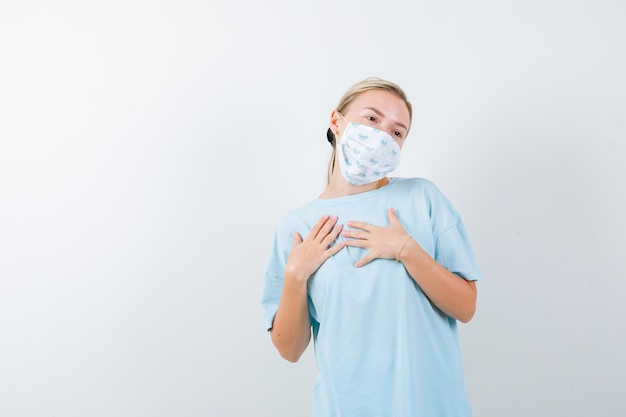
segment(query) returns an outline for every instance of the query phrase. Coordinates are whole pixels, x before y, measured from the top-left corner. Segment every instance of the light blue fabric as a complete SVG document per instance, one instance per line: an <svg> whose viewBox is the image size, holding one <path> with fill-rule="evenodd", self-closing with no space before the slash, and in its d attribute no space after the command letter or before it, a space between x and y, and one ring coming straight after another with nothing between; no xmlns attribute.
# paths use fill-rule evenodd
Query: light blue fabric
<svg viewBox="0 0 626 417"><path fill-rule="evenodd" d="M313 331L318 377L313 388L313 417L464 417L472 415L466 392L456 321L433 306L401 264L393 260L378 259L358 269L352 265L367 253L362 248L346 247L325 262L309 280L309 310ZM481 276L460 217L443 194L428 180L417 178L392 178L387 186L365 193L332 199L319 199L287 214L278 225L266 268L262 302L266 327L270 329L281 297L284 266L292 245L292 232L298 231L304 238L323 214L336 215L344 226L350 220L364 221L376 225L388 225L387 210L394 207L405 230L432 256L449 270L469 280L478 280Z"/></svg>

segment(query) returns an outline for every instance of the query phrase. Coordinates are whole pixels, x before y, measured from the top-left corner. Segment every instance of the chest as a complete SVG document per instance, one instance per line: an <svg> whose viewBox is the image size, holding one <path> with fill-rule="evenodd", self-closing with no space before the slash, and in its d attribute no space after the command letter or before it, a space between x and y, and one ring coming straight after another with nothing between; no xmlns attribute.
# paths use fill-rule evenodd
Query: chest
<svg viewBox="0 0 626 417"><path fill-rule="evenodd" d="M388 259L376 259L364 266L358 268L353 265L367 255L367 249L355 247L346 247L325 262L309 280L310 309L313 317L317 319L330 316L348 317L365 315L370 316L379 309L400 308L408 299L423 296L407 272L402 263ZM428 209L417 205L403 204L396 202L383 202L383 204L364 206L347 210L339 210L316 214L338 215L338 223L345 226L349 220L363 221L376 226L389 227L387 209L393 206L404 229L412 237L432 256L434 252L433 229Z"/></svg>

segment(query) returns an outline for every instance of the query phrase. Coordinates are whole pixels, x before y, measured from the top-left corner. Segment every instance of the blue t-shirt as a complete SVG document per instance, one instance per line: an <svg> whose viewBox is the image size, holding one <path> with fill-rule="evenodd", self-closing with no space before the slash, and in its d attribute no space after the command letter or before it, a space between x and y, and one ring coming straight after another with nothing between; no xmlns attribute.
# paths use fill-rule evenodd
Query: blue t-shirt
<svg viewBox="0 0 626 417"><path fill-rule="evenodd" d="M313 334L318 376L313 389L312 417L464 417L472 415L466 392L456 320L441 311L431 303L400 262L388 259L377 259L357 269L353 264L366 255L365 248L346 247L326 261L308 281L309 311ZM338 216L338 222L344 225L351 220L361 221L380 226L388 226L387 209L394 208L403 227L432 257L449 270L468 280L479 280L480 274L461 219L447 199L432 182L419 178L391 178L389 184L373 191L332 199L317 199L287 214L278 225L266 268L262 304L267 329L271 328L282 292L284 267L293 242L292 234L295 230L304 238L323 214Z"/></svg>

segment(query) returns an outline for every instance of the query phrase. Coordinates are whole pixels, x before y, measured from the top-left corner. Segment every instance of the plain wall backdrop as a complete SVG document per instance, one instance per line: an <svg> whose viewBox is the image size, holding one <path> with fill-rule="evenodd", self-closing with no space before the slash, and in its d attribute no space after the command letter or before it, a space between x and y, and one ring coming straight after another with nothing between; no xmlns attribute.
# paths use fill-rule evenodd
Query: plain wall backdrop
<svg viewBox="0 0 626 417"><path fill-rule="evenodd" d="M324 137L331 111L349 85L371 75L386 78L403 86L414 106L414 120L396 176L424 176L437 184L461 213L485 278L479 284L478 310L472 322L460 327L470 400L476 417L583 416L624 417L625 282L622 263L626 248L626 3L620 0L336 1L90 1L4 1L0 6L0 417L307 416L315 371L312 346L295 366L279 358L264 328L260 305L263 271L274 228L284 213L316 197L323 190L330 148Z"/></svg>

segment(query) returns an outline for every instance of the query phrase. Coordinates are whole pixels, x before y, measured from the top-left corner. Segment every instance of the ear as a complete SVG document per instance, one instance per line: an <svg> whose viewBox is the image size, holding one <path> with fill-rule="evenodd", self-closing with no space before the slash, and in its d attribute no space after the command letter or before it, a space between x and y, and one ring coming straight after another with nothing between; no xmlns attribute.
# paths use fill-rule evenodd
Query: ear
<svg viewBox="0 0 626 417"><path fill-rule="evenodd" d="M338 140L339 137L341 133L340 128L340 122L342 121L337 110L333 110L331 114L329 123L329 127L333 133L334 133Z"/></svg>

